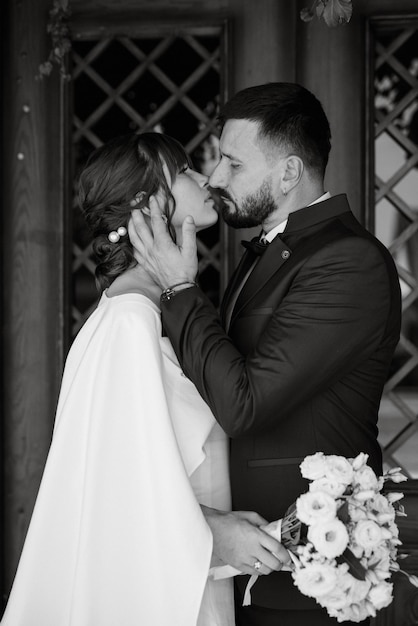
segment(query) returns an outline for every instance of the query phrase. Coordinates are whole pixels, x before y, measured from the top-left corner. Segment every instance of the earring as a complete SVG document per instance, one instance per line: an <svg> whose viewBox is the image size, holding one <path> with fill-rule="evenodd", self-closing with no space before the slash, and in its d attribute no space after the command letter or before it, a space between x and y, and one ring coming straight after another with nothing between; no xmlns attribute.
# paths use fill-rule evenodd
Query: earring
<svg viewBox="0 0 418 626"><path fill-rule="evenodd" d="M132 208L135 208L140 202L143 197L144 197L145 193L144 191L139 191L135 196L129 203Z"/></svg>
<svg viewBox="0 0 418 626"><path fill-rule="evenodd" d="M288 190L285 188L281 190L284 196L287 196Z"/></svg>

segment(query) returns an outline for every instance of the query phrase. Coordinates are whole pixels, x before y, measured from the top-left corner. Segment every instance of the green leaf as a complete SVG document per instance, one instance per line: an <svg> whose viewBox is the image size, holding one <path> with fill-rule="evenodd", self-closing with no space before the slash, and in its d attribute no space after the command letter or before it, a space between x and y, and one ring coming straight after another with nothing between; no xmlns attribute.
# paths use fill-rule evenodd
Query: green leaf
<svg viewBox="0 0 418 626"><path fill-rule="evenodd" d="M347 563L349 567L349 572L352 576L358 580L366 580L366 570L360 562L358 558L354 556L354 555L349 548L347 548L342 555L335 560L340 564Z"/></svg>

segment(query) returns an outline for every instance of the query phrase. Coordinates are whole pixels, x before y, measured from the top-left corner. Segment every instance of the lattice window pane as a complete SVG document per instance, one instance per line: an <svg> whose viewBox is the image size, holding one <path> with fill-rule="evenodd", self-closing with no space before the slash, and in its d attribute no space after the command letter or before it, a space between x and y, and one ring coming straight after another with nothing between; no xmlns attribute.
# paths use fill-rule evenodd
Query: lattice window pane
<svg viewBox="0 0 418 626"><path fill-rule="evenodd" d="M374 28L375 59L374 64L374 99L375 145L374 172L375 194L374 221L376 234L390 249L395 259L401 282L403 305L402 337L394 359L382 402L379 420L380 436L386 466L401 466L410 477L418 479L418 465L416 452L418 441L418 173L418 23L414 24L409 21L408 25L393 21L376 21Z"/></svg>
<svg viewBox="0 0 418 626"><path fill-rule="evenodd" d="M220 27L202 29L190 27L174 34L148 32L144 35L132 35L132 25L128 26L129 36L118 35L79 37L73 42L73 70L72 74L73 106L73 165L75 173L82 166L90 152L113 137L124 133L154 130L174 136L186 147L194 162L195 168L209 175L218 157L218 133L216 122L225 62L222 56L224 32ZM74 198L73 215L73 288L72 300L73 336L97 304L98 296L94 280L94 264L85 223ZM198 235L199 274L201 286L217 307L219 302L221 283L221 225L217 224Z"/></svg>

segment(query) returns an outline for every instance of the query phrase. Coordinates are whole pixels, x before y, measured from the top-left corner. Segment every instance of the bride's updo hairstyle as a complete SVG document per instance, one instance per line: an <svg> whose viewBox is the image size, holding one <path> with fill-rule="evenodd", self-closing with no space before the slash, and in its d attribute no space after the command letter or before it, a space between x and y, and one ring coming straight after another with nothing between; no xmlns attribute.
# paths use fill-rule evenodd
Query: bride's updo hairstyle
<svg viewBox="0 0 418 626"><path fill-rule="evenodd" d="M160 193L165 200L164 211L171 236L174 240L174 231L170 224L175 208L175 202L163 169L166 164L173 185L176 175L190 165L190 159L180 143L172 137L154 132L139 134L130 134L115 138L93 152L89 157L79 177L79 205L93 234L93 250L97 261L96 280L100 292L108 287L123 272L136 264L131 243L127 234L128 224L133 209L148 207L150 196ZM109 237L109 233L116 234L119 230L122 234L114 243Z"/></svg>

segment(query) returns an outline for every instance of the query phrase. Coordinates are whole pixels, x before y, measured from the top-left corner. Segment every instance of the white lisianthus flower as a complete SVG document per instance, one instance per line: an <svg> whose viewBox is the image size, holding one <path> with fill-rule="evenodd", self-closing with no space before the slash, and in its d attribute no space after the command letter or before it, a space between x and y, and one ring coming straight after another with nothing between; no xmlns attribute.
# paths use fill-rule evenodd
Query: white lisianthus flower
<svg viewBox="0 0 418 626"><path fill-rule="evenodd" d="M368 490L361 490L357 492L357 491L353 493L353 497L360 502L365 502L370 499L374 497L375 493L376 492L372 489Z"/></svg>
<svg viewBox="0 0 418 626"><path fill-rule="evenodd" d="M350 549L353 554L356 558L360 560L364 555L364 548L363 548L355 543L351 541L350 545Z"/></svg>
<svg viewBox="0 0 418 626"><path fill-rule="evenodd" d="M309 541L311 541L317 551L326 557L332 559L342 554L348 545L349 538L347 530L344 524L339 519L334 519L327 522L319 521L319 523L309 526L307 535Z"/></svg>
<svg viewBox="0 0 418 626"><path fill-rule="evenodd" d="M334 480L331 480L325 477L322 477L310 483L309 488L310 491L322 491L329 494L334 498L338 498L343 495L346 489L346 485L338 482Z"/></svg>
<svg viewBox="0 0 418 626"><path fill-rule="evenodd" d="M378 572L385 572L385 578L390 568L390 556L388 548L384 545L381 545L374 548L368 560L368 564L371 569L376 572L377 575L381 580L382 576Z"/></svg>
<svg viewBox="0 0 418 626"><path fill-rule="evenodd" d="M312 560L312 551L313 547L312 544L307 543L309 544L304 545L300 545L296 547L297 554L301 562L305 564L306 563Z"/></svg>
<svg viewBox="0 0 418 626"><path fill-rule="evenodd" d="M376 585L379 584L380 580L377 575L375 570L370 570L370 569L366 571L366 580L368 580L372 585Z"/></svg>
<svg viewBox="0 0 418 626"><path fill-rule="evenodd" d="M388 524L388 526L387 530L388 530L390 534L392 539L397 539L399 536L399 528L394 521Z"/></svg>
<svg viewBox="0 0 418 626"><path fill-rule="evenodd" d="M378 479L375 473L372 468L366 465L362 467L354 473L354 484L359 486L360 490L372 490L377 491L379 488L379 484Z"/></svg>
<svg viewBox="0 0 418 626"><path fill-rule="evenodd" d="M358 545L366 550L372 550L378 546L382 541L384 537L381 529L377 523L371 520L360 520L353 530L353 536L354 540Z"/></svg>
<svg viewBox="0 0 418 626"><path fill-rule="evenodd" d="M379 524L393 523L396 517L396 513L394 508L388 501L386 497L379 493L373 499L370 503L370 508L372 513L375 517Z"/></svg>
<svg viewBox="0 0 418 626"><path fill-rule="evenodd" d="M371 582L367 580L358 580L351 576L351 582L350 586L346 590L348 594L348 600L350 604L354 603L358 604L366 599L371 587Z"/></svg>
<svg viewBox="0 0 418 626"><path fill-rule="evenodd" d="M365 519L369 519L368 514L363 505L353 502L349 502L348 507L349 514L350 518L353 522L357 522Z"/></svg>
<svg viewBox="0 0 418 626"><path fill-rule="evenodd" d="M418 588L418 576L413 575L409 575L409 580L412 585Z"/></svg>
<svg viewBox="0 0 418 626"><path fill-rule="evenodd" d="M369 593L368 598L377 611L389 605L393 598L393 584L383 581L377 585L372 587Z"/></svg>
<svg viewBox="0 0 418 626"><path fill-rule="evenodd" d="M337 503L329 494L318 491L316 492L307 492L299 497L296 502L296 510L298 518L304 523L308 525L313 523L330 521L336 517Z"/></svg>
<svg viewBox="0 0 418 626"><path fill-rule="evenodd" d="M387 494L387 498L392 505L394 502L398 501L404 497L404 494L400 492L390 492Z"/></svg>
<svg viewBox="0 0 418 626"><path fill-rule="evenodd" d="M322 555L315 551L314 547L312 543L308 542L305 546L297 546L297 554L300 562L302 566L311 565L315 563L318 564L323 564L329 561Z"/></svg>
<svg viewBox="0 0 418 626"><path fill-rule="evenodd" d="M352 621L355 622L361 622L371 615L374 617L376 615L376 611L373 606L369 603L365 602L361 604L353 604L332 615L329 615L336 617L338 622Z"/></svg>
<svg viewBox="0 0 418 626"><path fill-rule="evenodd" d="M347 595L343 588L336 586L327 594L322 596L317 599L318 603L323 607L327 609L328 613L332 616L337 616L337 612L347 606Z"/></svg>
<svg viewBox="0 0 418 626"><path fill-rule="evenodd" d="M323 452L319 452L315 454L307 456L302 462L300 466L301 473L304 478L311 480L316 480L325 476L326 472L327 466L326 460Z"/></svg>
<svg viewBox="0 0 418 626"><path fill-rule="evenodd" d="M327 564L311 563L302 568L298 568L291 574L298 588L304 595L315 598L318 598L329 593L335 588L337 576L335 568Z"/></svg>
<svg viewBox="0 0 418 626"><path fill-rule="evenodd" d="M362 467L367 464L367 463L369 456L368 454L361 452L352 461L352 466L354 471L357 471Z"/></svg>
<svg viewBox="0 0 418 626"><path fill-rule="evenodd" d="M409 479L403 474L402 475L401 468L399 467L398 467L390 469L386 474L386 477L390 479L392 482L397 483L403 482Z"/></svg>
<svg viewBox="0 0 418 626"><path fill-rule="evenodd" d="M396 543L396 539L394 539L393 535L390 529L384 526L381 527L382 537L384 540L395 541Z"/></svg>
<svg viewBox="0 0 418 626"><path fill-rule="evenodd" d="M351 463L344 457L339 456L335 455L329 455L327 459L327 468L326 477L330 480L345 484L346 486L350 484L352 480L353 476L353 469Z"/></svg>
<svg viewBox="0 0 418 626"><path fill-rule="evenodd" d="M384 581L391 576L391 571L390 573L389 565L386 569L386 564L382 564L384 565L381 567L377 567L374 571L379 581L379 582ZM389 563L389 559L388 558L388 563Z"/></svg>

